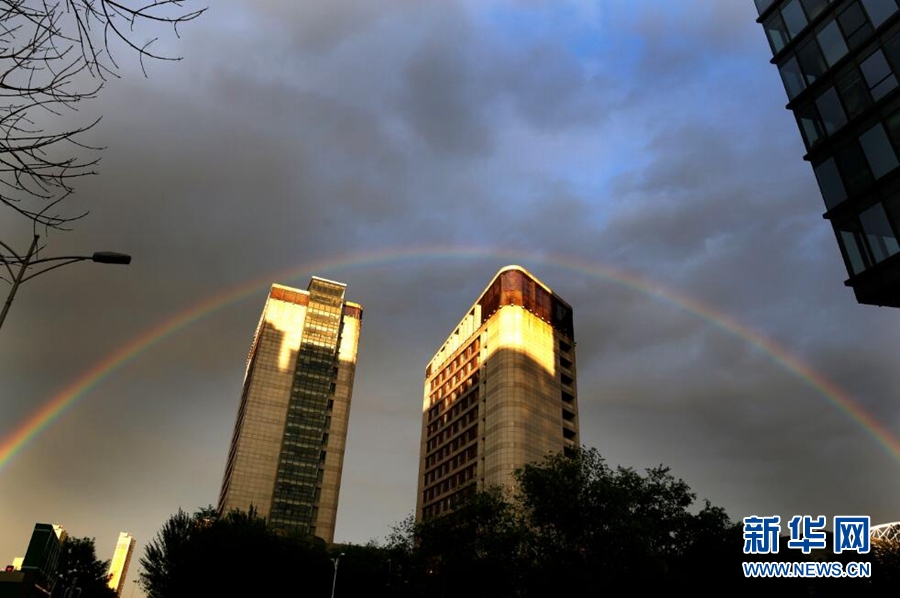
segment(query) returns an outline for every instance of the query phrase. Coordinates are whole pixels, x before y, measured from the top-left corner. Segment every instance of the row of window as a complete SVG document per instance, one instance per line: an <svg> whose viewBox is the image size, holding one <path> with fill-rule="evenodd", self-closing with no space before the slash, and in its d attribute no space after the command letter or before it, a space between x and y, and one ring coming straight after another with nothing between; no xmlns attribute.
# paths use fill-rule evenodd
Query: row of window
<svg viewBox="0 0 900 598"><path fill-rule="evenodd" d="M450 375L453 370L458 368L467 360L477 353L479 349L479 339L477 337L465 350L458 355L448 364L444 368L435 378L431 383L432 390L437 385L449 379Z"/></svg>
<svg viewBox="0 0 900 598"><path fill-rule="evenodd" d="M280 481L299 480L305 477L307 469L306 467L300 467L290 464L284 464L284 466L279 466L277 479ZM317 482L322 482L324 473L322 469L317 470L316 478Z"/></svg>
<svg viewBox="0 0 900 598"><path fill-rule="evenodd" d="M439 449L437 439L429 440L426 445L427 452L437 449L435 457L447 456L462 446L476 439L477 437L477 423L456 437L452 442L445 444Z"/></svg>
<svg viewBox="0 0 900 598"><path fill-rule="evenodd" d="M442 427L452 422L474 405L479 402L479 391L477 385L460 400L455 401L450 409L444 412L442 416L433 421L433 417L429 417L429 422L432 422L428 425L427 432L429 438ZM477 412L477 406L474 411Z"/></svg>
<svg viewBox="0 0 900 598"><path fill-rule="evenodd" d="M269 519L272 526L285 525L308 525L311 521L315 521L318 515L318 508L314 507L310 507L287 505L278 504L273 506Z"/></svg>
<svg viewBox="0 0 900 598"><path fill-rule="evenodd" d="M446 381L435 390L436 382L443 379L443 375L439 378L431 381L432 395L432 400L436 400L449 393L450 389L456 385L478 367L478 356L474 356L465 364L460 368L455 370L453 374L447 377Z"/></svg>
<svg viewBox="0 0 900 598"><path fill-rule="evenodd" d="M855 49L868 40L874 31L874 22L879 24L883 21L870 20L866 15L859 0L854 0L843 8L817 28L817 32L790 54L782 59L779 64L779 70L788 96L791 101L810 85L821 77L851 50ZM873 78L878 65L871 63L862 70L870 70ZM886 0L892 3L892 12L897 10L896 0ZM879 97L890 90L878 89ZM875 86L874 81L869 87ZM868 79L871 73L866 73Z"/></svg>
<svg viewBox="0 0 900 598"><path fill-rule="evenodd" d="M476 471L477 463L472 465L443 481L433 487L429 488L424 491L424 502L430 502L441 495L454 490L458 487L474 479Z"/></svg>
<svg viewBox="0 0 900 598"><path fill-rule="evenodd" d="M460 429L465 428L472 422L476 421L478 414L477 408L471 410L464 416L442 430L433 434L430 438L439 444L448 440L458 433Z"/></svg>
<svg viewBox="0 0 900 598"><path fill-rule="evenodd" d="M434 504L423 507L423 518L426 519L449 511L458 503L474 495L477 488L477 484L471 484L459 490L454 494L440 500Z"/></svg>
<svg viewBox="0 0 900 598"><path fill-rule="evenodd" d="M429 426L427 430L428 438L434 438L439 442L450 437L458 432L461 428L465 427L471 422L477 420L478 412L477 404L462 416L452 421L448 419L445 425L442 420Z"/></svg>
<svg viewBox="0 0 900 598"><path fill-rule="evenodd" d="M426 471L424 478L425 486L429 485L450 472L459 470L465 464L476 459L477 455L477 446L473 445L466 450L460 453L453 458L433 469Z"/></svg>
<svg viewBox="0 0 900 598"><path fill-rule="evenodd" d="M900 251L900 243L898 243L898 231L900 231L900 193L882 203L876 204L848 221L835 224L835 230L847 263L848 271L851 275L856 275Z"/></svg>
<svg viewBox="0 0 900 598"><path fill-rule="evenodd" d="M879 50L864 61L865 71L855 67L839 78L835 85L822 92L812 103L797 109L795 113L802 136L809 151L824 139L838 131L851 119L861 113L873 103L873 92L877 100L895 86L897 80L884 61L884 54Z"/></svg>
<svg viewBox="0 0 900 598"><path fill-rule="evenodd" d="M781 50L789 41L798 35L805 29L809 22L823 12L831 2L831 0L790 0L768 17L763 24L774 54ZM770 5L771 1L766 3L766 8Z"/></svg>
<svg viewBox="0 0 900 598"><path fill-rule="evenodd" d="M831 157L814 167L814 171L827 208L831 209L839 205L850 196L865 193L875 181L892 171L899 165L897 151L900 147L900 111L896 111L881 122L877 123L854 140L840 149Z"/></svg>
<svg viewBox="0 0 900 598"><path fill-rule="evenodd" d="M460 397L466 393L472 388L477 386L480 378L474 361L469 363L472 365L470 377L466 379L455 387L450 386L449 382L444 386L441 387L429 397L430 404L433 405L429 412L429 421L435 417L437 417ZM445 391L445 387L454 389L451 391Z"/></svg>

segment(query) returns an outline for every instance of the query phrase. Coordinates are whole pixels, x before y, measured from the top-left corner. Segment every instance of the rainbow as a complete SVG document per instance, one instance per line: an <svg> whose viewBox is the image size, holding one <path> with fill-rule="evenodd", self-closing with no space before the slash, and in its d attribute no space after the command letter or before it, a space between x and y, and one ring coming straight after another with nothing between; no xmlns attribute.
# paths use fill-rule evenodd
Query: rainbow
<svg viewBox="0 0 900 598"><path fill-rule="evenodd" d="M677 306L700 317L721 330L746 342L762 351L795 376L814 389L834 407L848 416L868 434L891 457L900 464L900 443L889 430L878 422L837 385L804 364L786 350L720 312L678 292L635 275L600 264L586 262L568 257L543 254L531 255L505 249L428 246L403 249L391 249L361 254L346 254L272 274L243 283L195 304L171 317L132 340L93 366L48 400L0 442L0 471L4 468L25 446L98 385L149 349L196 322L211 315L225 307L268 289L273 282L285 282L331 271L409 261L448 259L492 259L524 264L538 262L609 281Z"/></svg>

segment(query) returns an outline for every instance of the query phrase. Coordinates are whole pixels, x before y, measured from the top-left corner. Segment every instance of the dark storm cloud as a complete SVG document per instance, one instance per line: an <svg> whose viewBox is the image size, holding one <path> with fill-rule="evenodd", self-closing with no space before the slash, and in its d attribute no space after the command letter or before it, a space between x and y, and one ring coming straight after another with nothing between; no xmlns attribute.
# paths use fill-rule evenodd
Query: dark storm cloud
<svg viewBox="0 0 900 598"><path fill-rule="evenodd" d="M400 98L402 112L406 114L411 125L428 147L439 153L460 154L472 156L489 152L491 148L491 132L485 119L485 103L489 98L478 84L481 77L467 76L474 65L467 64L469 40L445 34L436 38L429 38L423 47L416 52L405 72L406 88Z"/></svg>

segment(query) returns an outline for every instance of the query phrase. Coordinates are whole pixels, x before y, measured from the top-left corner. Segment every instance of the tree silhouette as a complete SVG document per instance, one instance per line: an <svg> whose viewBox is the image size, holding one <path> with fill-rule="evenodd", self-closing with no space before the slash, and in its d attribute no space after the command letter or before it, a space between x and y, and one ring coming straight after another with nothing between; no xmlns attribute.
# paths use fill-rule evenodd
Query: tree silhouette
<svg viewBox="0 0 900 598"><path fill-rule="evenodd" d="M79 538L69 537L63 543L57 570L60 579L54 588L53 596L57 598L63 598L69 588L76 588L80 590L79 598L115 598L115 592L107 586L108 579L109 561L101 561L96 558L95 542L94 538Z"/></svg>

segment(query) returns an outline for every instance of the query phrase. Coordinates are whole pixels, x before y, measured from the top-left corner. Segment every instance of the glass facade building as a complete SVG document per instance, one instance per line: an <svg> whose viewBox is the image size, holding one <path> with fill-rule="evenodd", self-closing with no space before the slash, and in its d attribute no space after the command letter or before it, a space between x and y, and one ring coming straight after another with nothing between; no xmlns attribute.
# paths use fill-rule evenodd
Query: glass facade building
<svg viewBox="0 0 900 598"><path fill-rule="evenodd" d="M21 571L33 574L34 586L49 594L53 592L58 580L57 571L63 544L67 537L65 530L59 525L36 523L27 550L22 562Z"/></svg>
<svg viewBox="0 0 900 598"><path fill-rule="evenodd" d="M825 203L824 217L831 222L848 272L845 285L852 287L859 303L900 307L900 159L900 26L900 7L895 0L754 0L767 37L788 98L787 108L793 112L807 152L804 158L811 163Z"/></svg>
<svg viewBox="0 0 900 598"><path fill-rule="evenodd" d="M556 453L579 448L573 319L572 308L526 270L517 266L502 268L426 367L416 517L418 521L450 511L457 502L491 485L512 486L514 469Z"/></svg>
<svg viewBox="0 0 900 598"><path fill-rule="evenodd" d="M306 291L278 285L272 286L252 344L245 375L242 395L219 500L220 514L235 509L247 511L252 507L275 529L297 531L317 536L331 544L333 539L363 306L345 301L345 284L313 277Z"/></svg>

